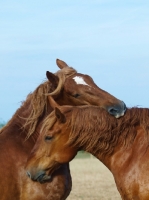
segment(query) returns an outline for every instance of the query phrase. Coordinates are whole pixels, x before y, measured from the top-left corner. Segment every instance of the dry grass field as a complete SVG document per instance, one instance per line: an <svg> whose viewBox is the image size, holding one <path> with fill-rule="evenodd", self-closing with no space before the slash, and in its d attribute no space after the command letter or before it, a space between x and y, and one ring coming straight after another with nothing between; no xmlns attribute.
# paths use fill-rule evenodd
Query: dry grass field
<svg viewBox="0 0 149 200"><path fill-rule="evenodd" d="M67 199L68 200L121 200L121 198L118 192L112 175L110 171L98 160L97 159L90 156L91 157L85 158L76 158L72 161L70 162L70 166L73 184L71 193Z"/></svg>

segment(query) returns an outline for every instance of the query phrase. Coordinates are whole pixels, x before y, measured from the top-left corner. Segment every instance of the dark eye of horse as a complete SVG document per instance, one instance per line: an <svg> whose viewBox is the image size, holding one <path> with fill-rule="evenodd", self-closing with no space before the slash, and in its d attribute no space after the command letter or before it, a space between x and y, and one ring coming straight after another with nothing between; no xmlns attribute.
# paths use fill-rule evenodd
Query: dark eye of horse
<svg viewBox="0 0 149 200"><path fill-rule="evenodd" d="M71 95L76 98L80 96L80 94L79 94L75 93L77 94Z"/></svg>
<svg viewBox="0 0 149 200"><path fill-rule="evenodd" d="M49 141L53 139L53 137L51 136L45 136L45 141Z"/></svg>

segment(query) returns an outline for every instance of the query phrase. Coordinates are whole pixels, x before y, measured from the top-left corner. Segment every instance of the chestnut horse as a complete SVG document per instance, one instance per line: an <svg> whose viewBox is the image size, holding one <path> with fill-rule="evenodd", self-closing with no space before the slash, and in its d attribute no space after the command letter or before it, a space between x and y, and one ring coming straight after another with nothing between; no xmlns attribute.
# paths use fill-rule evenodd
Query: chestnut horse
<svg viewBox="0 0 149 200"><path fill-rule="evenodd" d="M62 165L53 175L53 179L43 184L31 181L27 176L24 168L28 157L39 135L42 121L52 110L48 97L49 94L53 96L56 101L61 105L66 104L74 105L93 104L102 107L112 115L116 117L122 116L124 113L126 108L124 103L106 92L97 87L97 85L93 82L92 78L87 75L81 74L74 69L70 67L64 62L60 60L57 60L57 64L60 69L57 73L54 74L47 71L47 76L48 80L37 87L34 92L28 95L26 99L10 120L5 127L0 130L0 199L3 200L53 200L65 200L71 191L71 178L68 164Z"/></svg>
<svg viewBox="0 0 149 200"><path fill-rule="evenodd" d="M122 118L116 119L111 116L101 108L94 106L80 106L76 107L68 106L59 106L53 102L53 106L55 109L45 120L39 137L28 160L26 168L28 173L33 180L38 178L41 182L50 179L53 175L54 170L58 168L61 164L66 163L72 160L79 150L84 150L91 153L103 163L113 173L117 188L123 200L149 200L149 109L145 108L134 108L128 109L124 117Z"/></svg>

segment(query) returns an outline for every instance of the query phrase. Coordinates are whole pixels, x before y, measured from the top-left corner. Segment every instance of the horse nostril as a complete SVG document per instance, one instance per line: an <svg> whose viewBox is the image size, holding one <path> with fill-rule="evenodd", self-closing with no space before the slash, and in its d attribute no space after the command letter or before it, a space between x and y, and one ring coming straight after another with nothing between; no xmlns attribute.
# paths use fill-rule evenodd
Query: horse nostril
<svg viewBox="0 0 149 200"><path fill-rule="evenodd" d="M115 116L118 112L119 111L115 108L112 108L108 109L109 114L114 115Z"/></svg>
<svg viewBox="0 0 149 200"><path fill-rule="evenodd" d="M43 179L45 175L45 173L43 173L39 175L36 179L36 181L41 182L42 182Z"/></svg>
<svg viewBox="0 0 149 200"><path fill-rule="evenodd" d="M26 172L26 173L29 178L31 179L31 175L29 171Z"/></svg>
<svg viewBox="0 0 149 200"><path fill-rule="evenodd" d="M108 107L108 110L109 114L110 114L116 117L117 118L118 118L124 115L125 112L127 108L126 107L125 103L122 101L117 105L116 105Z"/></svg>
<svg viewBox="0 0 149 200"><path fill-rule="evenodd" d="M46 173L44 171L40 171L36 173L33 173L33 175L30 171L26 171L26 175L32 180L35 181L42 182L43 180L48 178L49 180L49 176L46 176Z"/></svg>

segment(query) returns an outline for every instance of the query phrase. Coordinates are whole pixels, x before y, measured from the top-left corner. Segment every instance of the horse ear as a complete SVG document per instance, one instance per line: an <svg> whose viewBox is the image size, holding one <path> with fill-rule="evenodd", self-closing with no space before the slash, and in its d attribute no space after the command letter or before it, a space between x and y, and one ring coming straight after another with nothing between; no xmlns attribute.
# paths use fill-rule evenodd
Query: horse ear
<svg viewBox="0 0 149 200"><path fill-rule="evenodd" d="M65 123L66 121L65 115L62 113L58 107L55 107L55 114L57 118L61 123Z"/></svg>
<svg viewBox="0 0 149 200"><path fill-rule="evenodd" d="M59 107L61 105L57 104L57 103L53 98L53 97L49 95L48 98L50 104L53 109L55 109L55 107Z"/></svg>
<svg viewBox="0 0 149 200"><path fill-rule="evenodd" d="M47 78L50 82L54 84L55 83L56 85L58 81L58 77L56 76L54 76L56 75L48 71L46 73Z"/></svg>
<svg viewBox="0 0 149 200"><path fill-rule="evenodd" d="M56 58L56 63L59 68L62 69L66 67L68 67L68 66L64 61L57 59Z"/></svg>

